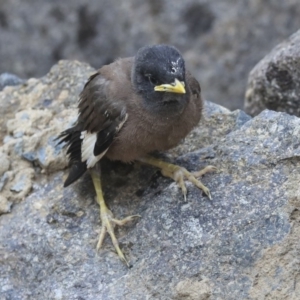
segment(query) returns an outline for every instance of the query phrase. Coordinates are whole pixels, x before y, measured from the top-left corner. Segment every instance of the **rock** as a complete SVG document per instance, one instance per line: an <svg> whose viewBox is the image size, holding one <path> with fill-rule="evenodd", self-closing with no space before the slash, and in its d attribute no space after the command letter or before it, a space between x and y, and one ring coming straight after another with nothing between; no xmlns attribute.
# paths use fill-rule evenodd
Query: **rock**
<svg viewBox="0 0 300 300"><path fill-rule="evenodd" d="M288 39L280 44L276 47L254 67L249 76L248 84L246 93L245 104L245 108L246 112L253 116L256 115L266 108L278 111L286 112L293 115L300 116L300 64L299 66L300 56L299 50L300 44L300 29Z"/></svg>
<svg viewBox="0 0 300 300"><path fill-rule="evenodd" d="M62 61L51 68L48 74L39 80L33 78L29 80L21 86L15 86L7 87L0 95L1 110L0 111L0 140L2 140L7 133L7 124L8 120L14 120L19 122L22 117L22 111L39 110L39 115L41 109L46 114L51 112L53 117L52 124L40 124L45 128L51 128L55 122L59 122L60 118L65 118L66 110L76 107L78 96L84 85L87 79L94 71L89 65L76 62ZM61 124L56 123L61 127Z"/></svg>
<svg viewBox="0 0 300 300"><path fill-rule="evenodd" d="M15 198L23 199L31 191L32 185L33 184L32 180L34 176L34 170L31 168L27 168L19 171L15 176L14 180L11 184L10 189L10 191L17 194L17 197L15 194L14 197Z"/></svg>
<svg viewBox="0 0 300 300"><path fill-rule="evenodd" d="M182 300L180 299L191 300L207 300L211 299L212 292L209 286L205 280L198 281L194 281L190 279L182 281L181 281L176 285L175 292L175 299Z"/></svg>
<svg viewBox="0 0 300 300"><path fill-rule="evenodd" d="M33 135L37 132L43 127L47 126L53 117L52 113L48 110L30 109L28 110L23 110L17 113L16 114L14 119L9 120L6 124L7 132L17 138L26 135Z"/></svg>
<svg viewBox="0 0 300 300"><path fill-rule="evenodd" d="M0 195L0 215L7 213L9 213L11 210L12 203L9 201L4 197Z"/></svg>
<svg viewBox="0 0 300 300"><path fill-rule="evenodd" d="M87 2L80 0L59 1L37 0L26 1L16 0L12 1L0 1L0 25L1 29L0 44L0 70L6 70L25 78L45 75L52 65L62 58L75 59L88 62L96 68L112 61L116 58L134 55L138 48L147 44L160 43L168 43L177 46L183 53L191 70L201 82L205 98L222 104L231 109L242 108L248 73L262 57L268 53L271 48L300 28L300 4L298 0L274 0L269 2L253 0L244 1L228 0L203 1L191 0L182 1L162 0L129 0L123 1L91 0Z"/></svg>
<svg viewBox="0 0 300 300"><path fill-rule="evenodd" d="M0 160L1 164L0 169L0 190L7 199L18 202L30 192L33 182L33 176L37 171L46 173L64 169L68 163L65 156L61 150L63 145L57 145L55 139L60 131L68 127L75 121L78 96L88 78L95 71L90 66L77 62L61 61L57 65L53 66L48 74L40 79L30 79L21 86L11 87L7 87L0 95L0 103L4 105L0 111L0 145L3 144L0 148ZM10 166L9 172L6 172ZM5 172L5 176L1 175Z"/></svg>
<svg viewBox="0 0 300 300"><path fill-rule="evenodd" d="M9 174L5 173L0 177L0 193L7 182L8 180L8 175Z"/></svg>
<svg viewBox="0 0 300 300"><path fill-rule="evenodd" d="M9 168L10 164L8 156L3 153L0 153L0 178Z"/></svg>
<svg viewBox="0 0 300 300"><path fill-rule="evenodd" d="M62 184L67 174L65 158L62 149L53 147L57 152L52 157L52 167L42 165L47 152L38 157L39 149L44 149L53 142L51 138L70 125L77 101L75 94L83 84L83 77L68 85L75 74L88 74L87 65L63 61L51 70L61 70L64 86L73 97L68 103L55 100L45 108L53 117L45 126L42 117L33 131L24 130L23 136L9 135L7 129L3 133L6 142L0 147L0 153L5 153L10 161L9 170L5 173L9 178L1 195L14 204L11 213L0 216L0 299L186 299L299 299L299 265L300 249L298 245L300 230L300 164L300 118L283 113L266 110L253 119L240 110L232 112L209 102L205 103L204 117L201 123L181 145L166 154L168 160L178 163L192 171L198 170L208 165L218 166L218 172L205 175L202 182L211 189L213 200L209 200L191 184L187 183L188 201L184 202L182 194L175 183L161 176L157 170L140 164L126 165L102 161L104 191L107 202L115 217L121 218L133 214L142 215L139 220L117 229L116 233L122 249L133 266L128 269L118 258L109 238L105 239L103 247L98 254L95 248L100 230L99 209L89 174L64 190ZM32 172L30 193L22 199L15 199L10 187L20 181L21 172L26 169ZM42 88L45 94L59 94L59 80L50 73L46 77L27 83ZM43 102L37 101L38 105L21 103L19 110L11 108L12 118L18 121L23 113L16 115L17 111L39 110ZM13 91L18 99L23 99L22 94L33 101L38 90L33 88L29 91L20 86ZM6 98L10 92L6 88L0 96Z"/></svg>
<svg viewBox="0 0 300 300"><path fill-rule="evenodd" d="M10 73L2 73L0 76L0 91L3 90L4 87L9 86L13 86L22 84L24 81L22 79L15 75Z"/></svg>

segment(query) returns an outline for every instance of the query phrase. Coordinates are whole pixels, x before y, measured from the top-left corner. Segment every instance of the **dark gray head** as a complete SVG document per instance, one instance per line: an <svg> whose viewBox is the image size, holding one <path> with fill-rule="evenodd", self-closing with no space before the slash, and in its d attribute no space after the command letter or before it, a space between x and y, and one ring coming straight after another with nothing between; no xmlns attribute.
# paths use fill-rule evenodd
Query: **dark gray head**
<svg viewBox="0 0 300 300"><path fill-rule="evenodd" d="M136 54L132 72L132 82L137 93L141 95L143 99L143 103L148 111L163 115L176 115L182 112L186 105L189 98L189 90L185 88L185 63L183 58L180 53L175 47L166 45L157 45L153 46L147 46L140 49Z"/></svg>

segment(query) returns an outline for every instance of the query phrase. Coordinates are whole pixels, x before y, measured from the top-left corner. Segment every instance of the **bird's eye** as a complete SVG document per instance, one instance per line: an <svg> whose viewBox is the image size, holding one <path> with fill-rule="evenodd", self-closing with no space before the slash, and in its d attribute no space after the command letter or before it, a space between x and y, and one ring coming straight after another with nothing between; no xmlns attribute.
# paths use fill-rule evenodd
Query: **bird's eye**
<svg viewBox="0 0 300 300"><path fill-rule="evenodd" d="M174 73L172 74L176 73L176 70L173 66L171 69L171 73Z"/></svg>
<svg viewBox="0 0 300 300"><path fill-rule="evenodd" d="M152 75L149 74L145 76L149 77L148 78L151 84L156 85L158 85L158 80Z"/></svg>
<svg viewBox="0 0 300 300"><path fill-rule="evenodd" d="M149 76L149 80L153 85L157 85L158 83L158 81L155 77L151 76L150 78Z"/></svg>

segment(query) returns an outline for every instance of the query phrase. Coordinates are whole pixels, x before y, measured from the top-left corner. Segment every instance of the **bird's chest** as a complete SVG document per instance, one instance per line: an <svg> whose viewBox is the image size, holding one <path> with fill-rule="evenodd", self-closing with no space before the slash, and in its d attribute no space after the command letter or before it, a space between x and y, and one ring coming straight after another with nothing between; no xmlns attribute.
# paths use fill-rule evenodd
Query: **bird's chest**
<svg viewBox="0 0 300 300"><path fill-rule="evenodd" d="M124 162L128 162L133 161L154 151L163 151L175 147L188 133L192 128L192 126L182 126L184 121L180 117L176 119L156 120L147 119L149 120L136 120L132 121L129 119L120 132L118 137L115 140L107 153L107 157L113 160L120 160Z"/></svg>

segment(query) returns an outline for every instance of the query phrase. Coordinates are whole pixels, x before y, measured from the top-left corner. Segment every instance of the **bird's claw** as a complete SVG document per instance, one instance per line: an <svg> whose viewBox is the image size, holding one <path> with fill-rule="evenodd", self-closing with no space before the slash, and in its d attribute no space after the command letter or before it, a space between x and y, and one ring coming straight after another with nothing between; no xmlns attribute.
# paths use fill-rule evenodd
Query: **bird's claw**
<svg viewBox="0 0 300 300"><path fill-rule="evenodd" d="M113 218L113 215L111 211L107 208L103 211L102 210L100 214L102 225L96 249L97 249L98 252L103 243L103 242L106 232L110 235L112 242L117 253L121 260L129 267L131 267L130 266L123 253L119 246L119 243L115 235L114 230L115 225L122 226L136 218L141 217L140 215L135 215L129 216L121 220Z"/></svg>
<svg viewBox="0 0 300 300"><path fill-rule="evenodd" d="M210 200L212 200L212 197L209 189L205 186L204 186L202 182L196 178L201 176L209 172L212 172L217 170L217 168L213 166L208 166L201 170L200 171L191 173L184 168L176 165L169 164L162 169L162 174L175 180L178 185L180 188L183 194L185 202L187 199L187 189L184 180L188 180L200 189L207 195Z"/></svg>

